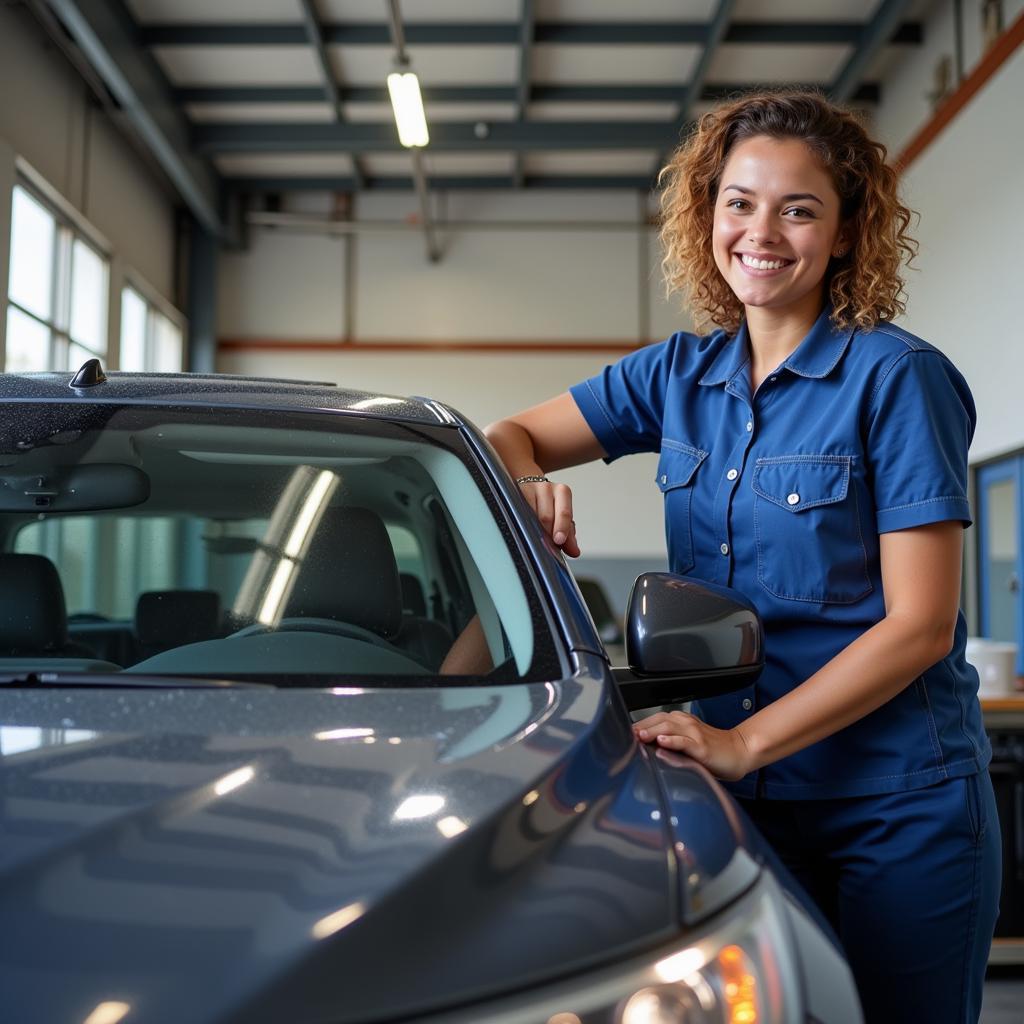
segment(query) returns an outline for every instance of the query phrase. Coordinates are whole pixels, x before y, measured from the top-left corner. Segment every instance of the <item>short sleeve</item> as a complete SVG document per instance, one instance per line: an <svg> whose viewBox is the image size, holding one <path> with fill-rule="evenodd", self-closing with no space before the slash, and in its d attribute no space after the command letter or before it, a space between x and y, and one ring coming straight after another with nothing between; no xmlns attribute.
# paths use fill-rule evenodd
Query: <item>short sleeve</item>
<svg viewBox="0 0 1024 1024"><path fill-rule="evenodd" d="M969 526L971 517L967 495L968 449L976 421L975 404L964 378L940 352L932 349L908 351L897 359L876 388L871 400L867 452L872 481L879 534L947 520L959 520Z"/></svg>
<svg viewBox="0 0 1024 1024"><path fill-rule="evenodd" d="M667 382L677 335L666 341L643 348L626 356L600 373L571 387L570 392L585 419L607 454L607 462L631 453L656 451L660 448Z"/></svg>

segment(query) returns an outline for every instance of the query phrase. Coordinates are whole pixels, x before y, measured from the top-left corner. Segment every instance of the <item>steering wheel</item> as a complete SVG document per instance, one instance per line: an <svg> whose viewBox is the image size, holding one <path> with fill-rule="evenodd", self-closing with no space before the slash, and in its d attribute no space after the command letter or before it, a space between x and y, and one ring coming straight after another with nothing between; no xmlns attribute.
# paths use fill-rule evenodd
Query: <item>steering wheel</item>
<svg viewBox="0 0 1024 1024"><path fill-rule="evenodd" d="M318 632L357 640L392 650L394 646L379 635L368 629L354 624L341 622L333 619L316 617L285 617L274 628L263 623L253 623L231 634L227 639L235 639L277 632Z"/></svg>

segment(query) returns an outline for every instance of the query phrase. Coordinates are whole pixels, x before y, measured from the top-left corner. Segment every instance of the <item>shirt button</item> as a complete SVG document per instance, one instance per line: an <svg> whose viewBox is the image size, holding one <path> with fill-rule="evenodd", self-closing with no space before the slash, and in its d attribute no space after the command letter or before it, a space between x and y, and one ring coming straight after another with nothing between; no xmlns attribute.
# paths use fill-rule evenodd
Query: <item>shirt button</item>
<svg viewBox="0 0 1024 1024"><path fill-rule="evenodd" d="M752 421L748 421L746 424L746 430L747 432L751 432L753 427Z"/></svg>
<svg viewBox="0 0 1024 1024"><path fill-rule="evenodd" d="M798 493L790 493L787 497L787 503L792 506L798 504L800 500L800 497Z"/></svg>
<svg viewBox="0 0 1024 1024"><path fill-rule="evenodd" d="M727 479L731 481L736 479L739 475L737 470L734 468L727 471Z"/></svg>
<svg viewBox="0 0 1024 1024"><path fill-rule="evenodd" d="M667 477L666 475L662 475L660 479L661 484L663 484L663 485L667 483Z"/></svg>
<svg viewBox="0 0 1024 1024"><path fill-rule="evenodd" d="M742 702L742 708L747 711L751 710L753 706L752 700L746 697Z"/></svg>
<svg viewBox="0 0 1024 1024"><path fill-rule="evenodd" d="M778 378L776 377L778 376L771 376L770 379L771 382L776 382Z"/></svg>
<svg viewBox="0 0 1024 1024"><path fill-rule="evenodd" d="M722 543L720 546L720 550L723 555L729 555L729 545L726 543Z"/></svg>

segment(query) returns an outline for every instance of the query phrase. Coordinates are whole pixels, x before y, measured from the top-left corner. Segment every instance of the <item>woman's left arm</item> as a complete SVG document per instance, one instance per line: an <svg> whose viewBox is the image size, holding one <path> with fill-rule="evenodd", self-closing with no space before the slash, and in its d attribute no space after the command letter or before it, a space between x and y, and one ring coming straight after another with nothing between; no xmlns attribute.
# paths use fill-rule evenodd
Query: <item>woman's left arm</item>
<svg viewBox="0 0 1024 1024"><path fill-rule="evenodd" d="M957 620L960 591L963 527L959 521L946 521L880 535L881 569L886 615L807 680L733 729L719 730L684 712L659 713L633 725L640 740L692 756L720 779L734 780L798 751L842 729L883 705L951 650Z"/></svg>

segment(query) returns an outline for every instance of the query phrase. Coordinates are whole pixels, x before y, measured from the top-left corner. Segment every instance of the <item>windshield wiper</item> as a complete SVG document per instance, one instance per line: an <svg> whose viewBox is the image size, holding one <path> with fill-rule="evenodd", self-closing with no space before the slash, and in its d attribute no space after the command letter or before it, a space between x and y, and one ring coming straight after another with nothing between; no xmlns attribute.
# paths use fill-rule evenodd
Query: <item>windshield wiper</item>
<svg viewBox="0 0 1024 1024"><path fill-rule="evenodd" d="M163 689L186 688L220 689L239 688L275 688L272 684L258 682L189 676L152 675L123 673L31 671L0 676L0 687L17 688L88 688L103 687L126 688L159 688Z"/></svg>

